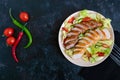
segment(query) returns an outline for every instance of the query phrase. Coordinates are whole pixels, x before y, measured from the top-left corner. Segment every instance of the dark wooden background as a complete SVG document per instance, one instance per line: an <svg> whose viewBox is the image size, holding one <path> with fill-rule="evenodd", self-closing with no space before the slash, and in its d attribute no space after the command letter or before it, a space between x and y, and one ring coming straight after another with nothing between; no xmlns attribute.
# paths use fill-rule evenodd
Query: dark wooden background
<svg viewBox="0 0 120 80"><path fill-rule="evenodd" d="M112 25L115 31L116 31L120 31L120 1L118 0L0 0L0 80L120 80L120 79L119 75L120 71L119 67L112 61L110 57L105 61L103 63L91 68L83 68L75 65L66 60L59 49L58 40L58 32L61 25L64 20L71 14L77 11L84 9L88 9L96 11L102 14L106 17L108 17L112 19ZM26 49L23 48L26 43L27 43L27 39L26 35L24 35L17 49L17 55L20 61L17 65L14 61L11 55L11 49L10 47L6 47L5 38L2 37L3 31L5 28L10 26L16 29L15 36L17 36L17 35L20 30L14 25L12 23L8 14L9 8L12 8L12 12L15 17L19 20L18 16L20 11L27 11L30 15L30 20L28 24L28 27L31 32L33 36L33 43L30 48ZM117 36L118 41L120 40L119 36ZM116 32L116 35L120 35L118 34L120 33Z"/></svg>

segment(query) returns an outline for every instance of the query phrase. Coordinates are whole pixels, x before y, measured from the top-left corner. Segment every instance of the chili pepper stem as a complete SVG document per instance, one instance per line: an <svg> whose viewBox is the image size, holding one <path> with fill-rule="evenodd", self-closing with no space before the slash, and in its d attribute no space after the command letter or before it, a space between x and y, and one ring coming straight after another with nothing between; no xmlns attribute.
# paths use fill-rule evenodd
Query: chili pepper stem
<svg viewBox="0 0 120 80"><path fill-rule="evenodd" d="M27 24L28 23L25 23L22 30L20 31L23 32L24 32L24 29Z"/></svg>

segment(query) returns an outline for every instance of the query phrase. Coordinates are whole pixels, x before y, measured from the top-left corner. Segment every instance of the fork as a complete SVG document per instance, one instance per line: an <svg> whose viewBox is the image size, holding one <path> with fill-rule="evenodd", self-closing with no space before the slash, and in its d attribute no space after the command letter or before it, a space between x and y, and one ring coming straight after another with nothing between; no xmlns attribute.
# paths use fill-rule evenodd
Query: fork
<svg viewBox="0 0 120 80"><path fill-rule="evenodd" d="M115 63L119 66L120 66L120 49L115 43L111 54L110 55L110 56Z"/></svg>

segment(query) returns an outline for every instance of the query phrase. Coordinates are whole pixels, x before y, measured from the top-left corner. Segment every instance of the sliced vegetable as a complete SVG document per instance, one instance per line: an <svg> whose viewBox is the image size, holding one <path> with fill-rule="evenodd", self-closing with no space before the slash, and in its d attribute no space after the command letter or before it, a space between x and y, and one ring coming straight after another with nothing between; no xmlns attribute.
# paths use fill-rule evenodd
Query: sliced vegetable
<svg viewBox="0 0 120 80"><path fill-rule="evenodd" d="M111 19L107 18L109 19L106 19L102 22L104 22L103 25L105 27L110 27Z"/></svg>
<svg viewBox="0 0 120 80"><path fill-rule="evenodd" d="M62 31L62 39L64 40L66 38L67 34L65 31Z"/></svg>
<svg viewBox="0 0 120 80"><path fill-rule="evenodd" d="M12 36L10 37L8 37L6 41L6 42L8 46L11 46L15 43L16 39Z"/></svg>
<svg viewBox="0 0 120 80"><path fill-rule="evenodd" d="M67 50L64 50L66 51L64 52L70 56L74 55L73 54L73 50L71 49Z"/></svg>
<svg viewBox="0 0 120 80"><path fill-rule="evenodd" d="M95 52L93 50L90 46L89 48L88 46L87 51L92 54L93 53Z"/></svg>
<svg viewBox="0 0 120 80"><path fill-rule="evenodd" d="M12 48L12 55L15 61L18 62L18 58L16 56L16 48L18 45L23 35L23 32L19 32L18 37L15 43Z"/></svg>
<svg viewBox="0 0 120 80"><path fill-rule="evenodd" d="M82 18L86 17L88 15L88 11L86 10L81 10L83 11L79 11L81 12L79 13L81 17Z"/></svg>
<svg viewBox="0 0 120 80"><path fill-rule="evenodd" d="M64 27L62 27L62 30L66 32L68 32L68 29Z"/></svg>
<svg viewBox="0 0 120 80"><path fill-rule="evenodd" d="M86 15L92 19L97 21L96 18L97 14L92 13L88 13L90 14Z"/></svg>
<svg viewBox="0 0 120 80"><path fill-rule="evenodd" d="M84 22L92 20L90 17L86 17L81 20L84 21Z"/></svg>
<svg viewBox="0 0 120 80"><path fill-rule="evenodd" d="M67 25L66 23L64 27L68 29L69 32L73 27L72 23L67 23Z"/></svg>
<svg viewBox="0 0 120 80"><path fill-rule="evenodd" d="M106 54L106 55L110 53L110 48L106 48L102 46L95 47L97 46L95 44L93 45L88 48L87 47L87 51L93 55L97 53L98 52L102 52Z"/></svg>
<svg viewBox="0 0 120 80"><path fill-rule="evenodd" d="M21 21L26 22L29 20L29 16L27 12L20 12L19 17L21 20Z"/></svg>
<svg viewBox="0 0 120 80"><path fill-rule="evenodd" d="M96 61L96 59L92 57L91 56L90 61L91 63L95 63Z"/></svg>
<svg viewBox="0 0 120 80"><path fill-rule="evenodd" d="M83 10L79 12L79 17L75 18L74 24L80 23L81 22L83 18L85 18L88 14L87 10Z"/></svg>
<svg viewBox="0 0 120 80"><path fill-rule="evenodd" d="M14 33L14 29L10 27L9 27L5 29L3 35L4 33L4 36L8 37L13 35Z"/></svg>
<svg viewBox="0 0 120 80"><path fill-rule="evenodd" d="M104 56L104 53L102 52L97 52L97 53L99 57Z"/></svg>
<svg viewBox="0 0 120 80"><path fill-rule="evenodd" d="M105 40L103 41L98 41L98 43L105 44L109 45L109 46L113 44L113 41L111 40Z"/></svg>
<svg viewBox="0 0 120 80"><path fill-rule="evenodd" d="M76 18L72 17L68 20L68 23L73 23L73 22L75 19Z"/></svg>
<svg viewBox="0 0 120 80"><path fill-rule="evenodd" d="M103 27L101 28L109 28L110 27L111 19L102 17L101 16L100 14L96 14L96 20L102 22L103 23Z"/></svg>
<svg viewBox="0 0 120 80"><path fill-rule="evenodd" d="M89 60L87 56L88 55L83 55L82 58L84 61L88 62Z"/></svg>
<svg viewBox="0 0 120 80"><path fill-rule="evenodd" d="M29 30L25 27L23 27L25 26L20 23L12 16L11 9L9 11L10 18L11 18L13 23L19 28L23 30L26 34L28 36L29 40L27 44L24 48L26 48L30 47L30 46L32 43L32 36Z"/></svg>

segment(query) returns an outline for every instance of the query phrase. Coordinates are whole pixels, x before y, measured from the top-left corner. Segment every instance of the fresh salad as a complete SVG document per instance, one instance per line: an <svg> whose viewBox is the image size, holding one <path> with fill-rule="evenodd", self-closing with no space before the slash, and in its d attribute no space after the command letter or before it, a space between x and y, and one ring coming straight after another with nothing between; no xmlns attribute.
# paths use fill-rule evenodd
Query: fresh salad
<svg viewBox="0 0 120 80"><path fill-rule="evenodd" d="M62 39L63 45L65 49L65 53L69 56L74 59L78 59L80 58L85 61L93 63L102 59L106 56L110 54L111 48L111 47L113 44L113 40L110 38L112 37L111 32L111 23L110 25L111 20L108 18L103 17L102 15L98 13L94 13L88 10L83 10L78 12L80 13L74 16L71 16L71 17L64 21L64 27L62 27Z"/></svg>

